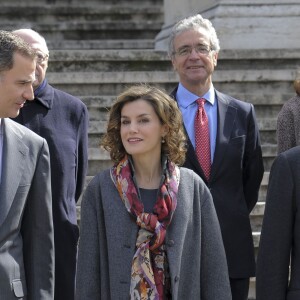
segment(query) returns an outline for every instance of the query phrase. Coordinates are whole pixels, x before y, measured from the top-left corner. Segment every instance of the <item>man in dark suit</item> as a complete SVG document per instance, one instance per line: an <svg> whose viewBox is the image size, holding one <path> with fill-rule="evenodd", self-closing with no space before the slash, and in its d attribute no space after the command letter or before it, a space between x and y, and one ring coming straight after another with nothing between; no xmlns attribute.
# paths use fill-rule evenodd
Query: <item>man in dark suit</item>
<svg viewBox="0 0 300 300"><path fill-rule="evenodd" d="M180 81L178 86L172 93L182 113L185 127L188 137L188 149L187 156L184 166L190 168L200 175L211 191L220 223L227 259L233 300L242 300L248 298L249 278L255 275L255 265L253 241L249 215L258 200L258 192L264 170L258 128L256 123L254 109L252 105L235 99L214 89L212 81L212 75L217 63L219 48L219 41L211 22L200 15L195 15L180 21L175 25L170 37L169 54L174 68L178 73ZM203 114L202 124L206 124L207 141L195 142L206 135L204 134L197 135L199 122L195 122L197 114ZM208 170L199 162L204 156L203 145L207 145ZM204 99L204 109L197 103L197 99Z"/></svg>
<svg viewBox="0 0 300 300"><path fill-rule="evenodd" d="M77 245L79 233L77 225L76 204L83 190L87 168L88 156L87 146L88 136L88 113L86 107L79 99L64 92L54 88L46 82L45 76L48 64L49 52L44 38L35 31L28 29L21 29L13 32L22 38L28 43L37 51L38 59L36 69L36 80L34 83L34 100L29 103L22 108L19 116L14 120L24 125L46 139L48 143L50 152L53 206L54 233L55 245L55 300L74 300L77 249Z"/></svg>
<svg viewBox="0 0 300 300"><path fill-rule="evenodd" d="M54 245L51 200L50 162L48 146L45 140L26 128L12 121L8 117L16 117L27 99L33 99L33 93L32 84L34 80L35 64L35 52L21 39L6 31L0 31L0 298L7 300L21 299L34 300L52 300L54 295Z"/></svg>
<svg viewBox="0 0 300 300"><path fill-rule="evenodd" d="M300 146L296 146L279 154L272 166L270 174L266 203L257 261L256 300L296 300L300 299L300 285L300 214Z"/></svg>

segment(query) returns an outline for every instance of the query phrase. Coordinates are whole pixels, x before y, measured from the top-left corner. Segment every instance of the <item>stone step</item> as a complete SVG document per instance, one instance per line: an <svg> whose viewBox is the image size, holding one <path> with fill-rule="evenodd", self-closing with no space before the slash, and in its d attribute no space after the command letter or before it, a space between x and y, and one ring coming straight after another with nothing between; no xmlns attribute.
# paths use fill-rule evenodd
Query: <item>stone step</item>
<svg viewBox="0 0 300 300"><path fill-rule="evenodd" d="M142 49L96 49L87 50L89 49L80 49L56 50L51 51L50 56L50 66L52 71L57 71L57 64L61 71L63 65L67 71L77 70L80 71L82 65L88 65L91 71L95 69L101 70L95 63L102 62L106 64L110 63L111 67L117 71L124 69L120 62L127 62L126 67L128 71L138 70L138 65L142 65L140 70L154 70L165 70L172 71L172 66L169 58L166 52ZM215 74L229 70L237 74L233 77L231 77L227 80L236 81L236 77L240 77L238 81L242 81L247 82L248 80L253 81L253 77L259 83L266 80L273 80L278 81L278 78L273 77L269 78L268 74L276 70L281 80L290 80L285 76L287 71L291 71L293 76L296 73L295 66L300 58L282 59L277 59L275 53L270 59L255 59L251 57L244 58L244 52L240 53L241 58L231 57L219 58ZM84 44L84 40L79 43ZM140 62L137 66L136 62ZM232 75L230 72L228 77ZM257 90L261 92L264 90ZM263 71L266 73L261 73Z"/></svg>
<svg viewBox="0 0 300 300"><path fill-rule="evenodd" d="M291 69L289 64L294 63L299 61L300 55L296 50L284 50L284 56L281 50L275 49L271 52L268 50L250 50L252 51L241 50L231 51L227 50L221 51L218 57L218 64L216 70L221 69L222 65L227 66L229 63L231 67L232 63L235 67L240 66L237 70L243 70L251 61L251 65L246 69L265 69L266 65L272 66L272 70L281 69ZM160 61L164 60L169 61L168 55L166 51L159 51L152 49L152 51L147 53L147 57L157 61L158 57ZM144 53L144 51L135 49L134 55L127 50L122 51L122 49L117 52L122 58L127 57L130 59L135 59L135 55L141 57ZM93 51L82 50L81 57L86 58L91 54L95 59L95 55ZM109 59L109 52L101 52L97 53L99 58ZM61 56L60 51L65 52L61 49L54 50L52 57ZM72 57L75 52L77 56L80 51L69 51L63 55ZM116 55L116 51L111 51L111 59L115 59ZM292 70L296 67L294 64ZM56 54L57 51L60 54Z"/></svg>
<svg viewBox="0 0 300 300"><path fill-rule="evenodd" d="M257 120L258 126L260 131L276 131L276 125L277 119L275 118L257 118Z"/></svg>
<svg viewBox="0 0 300 300"><path fill-rule="evenodd" d="M95 147L89 146L89 160L96 160L94 161L101 160L106 160L110 159L110 158L107 152L103 150L99 147ZM277 145L262 145L262 150L263 156L264 158L269 157L270 157L274 159L277 155ZM99 125L95 124L97 122L90 124L89 132L90 132L96 128L92 128L97 126L96 130L98 131L100 126L104 127L105 130L106 126L106 121L105 121ZM93 125L94 123L95 125L94 127Z"/></svg>
<svg viewBox="0 0 300 300"><path fill-rule="evenodd" d="M162 25L160 22L150 21L143 22L137 21L96 21L77 22L77 21L66 23L50 23L52 22L36 23L30 21L26 22L17 21L9 22L2 22L1 27L4 30L12 30L20 28L33 28L46 38L46 40L72 40L77 39L81 40L100 39L145 39L154 38L159 31Z"/></svg>
<svg viewBox="0 0 300 300"><path fill-rule="evenodd" d="M106 128L106 120L102 119L100 120L90 120L89 133L92 134L102 134L105 132ZM257 121L259 126L260 132L262 131L266 131L270 130L270 128L275 132L276 128L274 124L276 124L276 120L272 119L271 120L263 119L258 119ZM267 157L273 156L272 157L275 155L276 149L277 149L276 144L266 144L262 143L262 144L264 148L263 150ZM270 126L271 126L273 127L269 127Z"/></svg>
<svg viewBox="0 0 300 300"><path fill-rule="evenodd" d="M48 72L78 72L109 71L114 70L114 72L125 71L153 71L157 70L164 71L172 71L171 62L160 52L154 52L153 50L147 49L139 50L141 49L93 49L91 50L73 49L67 50L56 50L50 51L49 67ZM136 42L139 40L133 40Z"/></svg>
<svg viewBox="0 0 300 300"><path fill-rule="evenodd" d="M271 99L272 99L268 105L264 105L254 104L255 107L256 117L259 120L263 120L265 121L260 121L259 125L261 130L266 135L273 135L274 139L276 138L276 129L277 117L280 110L283 104L278 105L276 102L278 97L276 95L272 95ZM90 120L97 120L102 118L106 116L109 109L117 96L108 95L110 96L77 96L87 105L89 112L90 116ZM247 102L252 102L249 100L257 97L254 94L253 97L248 97ZM243 95L237 95L241 100ZM276 140L274 142L269 144L276 144ZM266 143L270 143L267 140ZM236 96L235 94L231 96Z"/></svg>
<svg viewBox="0 0 300 300"><path fill-rule="evenodd" d="M265 94L255 93L255 90L253 94L247 93L234 93L230 95L238 99L243 99L243 101L254 104L255 107L269 107L270 105L275 106L281 107L286 101L294 95L293 93L281 94L282 95L272 94ZM88 107L104 107L109 108L115 99L117 95L77 95Z"/></svg>
<svg viewBox="0 0 300 300"><path fill-rule="evenodd" d="M98 172L107 168L112 165L109 154L107 151L103 150L99 147L96 148L89 148L89 162L87 175L89 176L93 176L97 174ZM99 141L100 143L100 138Z"/></svg>
<svg viewBox="0 0 300 300"><path fill-rule="evenodd" d="M169 91L168 87L174 87L178 81L178 76L172 71L134 71L130 72L126 71L114 72L110 71L104 72L49 72L47 76L50 83L63 89L72 94L79 95L98 95L100 90L100 94L109 94L113 92L116 94L122 91L124 85L145 82L151 84L159 84ZM226 85L228 90L231 92L232 89L239 93L243 89L245 92L245 85L251 84L257 88L258 82L268 86L265 91L265 93L270 93L272 86L274 94L276 91L276 85L278 91L283 82L292 82L295 74L292 70L259 70L255 71L251 70L241 70L240 72L229 70L225 71L216 71L214 77L214 83L217 89L223 90L217 87L221 85ZM109 86L110 84L115 86L113 89L100 89L105 85ZM231 93L224 91L229 94Z"/></svg>
<svg viewBox="0 0 300 300"><path fill-rule="evenodd" d="M258 104L256 98L263 99L256 95L243 95L231 95L239 99L243 99L247 98L247 102L254 104L255 108L256 116L257 119L263 119L263 118L276 120L275 121L274 127L271 131L273 132L276 128L277 117L282 105L277 103L278 99L278 95L270 95L268 105L263 104L263 105ZM89 110L90 118L92 120L96 120L103 117L99 115L106 114L116 97L117 96L79 96L79 98L83 100L87 106ZM292 93L289 98L285 98L288 99L294 95ZM250 100L254 100L253 102Z"/></svg>
<svg viewBox="0 0 300 300"><path fill-rule="evenodd" d="M51 84L71 84L75 83L79 84L100 83L119 83L121 79L125 83L131 83L147 82L151 83L155 82L178 83L178 78L174 71L150 71L148 72L138 71L124 72L67 72L69 73L50 72L47 76ZM227 84L233 82L237 82L241 83L246 82L253 82L255 83L259 81L268 83L271 82L281 82L282 80L293 81L295 73L291 70L257 70L256 72L252 70L240 70L240 72L230 70L222 71L217 70L213 79L215 83L223 82Z"/></svg>
<svg viewBox="0 0 300 300"><path fill-rule="evenodd" d="M271 135L268 126L272 125L273 136L276 140L276 133L275 128L276 120L271 120L262 119L258 119L258 123L260 128L260 133L262 145L262 150L265 172L270 170L275 158L277 155L277 144L275 143L271 144L264 141L265 133L266 132ZM101 136L105 133L107 124L108 113L105 107L100 111L97 110L90 113L89 132L89 147L93 148L97 148L100 142ZM89 172L94 174L95 170L100 166L98 165L103 165L104 158L98 159L93 159L93 162L90 166L90 170ZM260 201L264 201L266 188L264 189L259 197ZM103 100L103 106L107 105Z"/></svg>
<svg viewBox="0 0 300 300"><path fill-rule="evenodd" d="M257 49L253 48L247 49L221 49L221 50L217 59L230 61L233 60L261 60L282 61L283 58L288 61L292 59L300 59L300 54L298 49L292 49L294 48L286 49L283 45L282 49L278 48L270 50L268 49ZM276 68L276 65L273 66Z"/></svg>
<svg viewBox="0 0 300 300"><path fill-rule="evenodd" d="M263 218L263 216L265 208L265 202L257 202L256 206L254 208L251 213L250 217L251 223L251 227L253 232L260 232L261 230Z"/></svg>
<svg viewBox="0 0 300 300"><path fill-rule="evenodd" d="M148 20L161 23L163 22L163 8L162 3L155 4L144 1L134 6L130 2L109 3L91 3L88 5L85 3L68 4L62 3L50 4L46 5L41 3L37 3L31 2L27 3L21 2L15 3L11 2L1 3L0 18L2 24L8 21L11 22L30 22L30 24L40 24L49 23L54 24L58 22L61 23L82 22L98 21L138 21L142 23Z"/></svg>
<svg viewBox="0 0 300 300"><path fill-rule="evenodd" d="M94 175L100 170L102 170L102 167L110 164L110 157L105 151L100 149L100 143L102 134L98 132L101 130L103 133L106 129L106 121L90 121L89 130L89 164L88 175ZM278 146L274 145L262 145L262 150L264 166L265 171L269 172L277 154L276 150ZM262 186L261 190L259 194L259 201L264 202L266 194L266 186Z"/></svg>
<svg viewBox="0 0 300 300"><path fill-rule="evenodd" d="M250 283L249 287L248 300L255 300L256 298L256 279L257 278L253 277L251 278L250 279Z"/></svg>
<svg viewBox="0 0 300 300"><path fill-rule="evenodd" d="M264 144L263 142L262 147L262 153L263 157L264 169L266 171L270 171L272 165L276 156L277 156L277 144Z"/></svg>
<svg viewBox="0 0 300 300"><path fill-rule="evenodd" d="M58 49L64 50L65 49L69 49L67 50L74 49L76 50L81 49L89 49L87 50L94 49L108 49L112 50L117 49L154 49L154 39L113 39L115 40L109 39L104 40L51 40L47 42L48 47L51 53L52 58L52 51Z"/></svg>
<svg viewBox="0 0 300 300"><path fill-rule="evenodd" d="M111 4L111 5L118 4L123 3L121 4L126 4L134 6L137 6L141 4L141 0L84 0L84 2L81 0L29 0L31 1L27 4L36 5L53 5L58 6L62 4L71 5L80 5L84 6L88 5ZM20 4L20 0L1 0L1 4L7 4L5 5L16 4ZM163 5L163 0L144 0L143 2L147 3L152 5L159 4Z"/></svg>
<svg viewBox="0 0 300 300"><path fill-rule="evenodd" d="M110 108L112 104L116 97L116 95L97 95L93 96L87 95L79 95L78 97L83 101L88 108Z"/></svg>
<svg viewBox="0 0 300 300"><path fill-rule="evenodd" d="M254 246L256 250L256 252L259 246L260 237L261 233L260 231L255 231L257 232L252 232L253 239L254 245Z"/></svg>
<svg viewBox="0 0 300 300"><path fill-rule="evenodd" d="M265 202L267 192L269 177L269 170L265 170L262 181L260 186L258 200L259 203Z"/></svg>

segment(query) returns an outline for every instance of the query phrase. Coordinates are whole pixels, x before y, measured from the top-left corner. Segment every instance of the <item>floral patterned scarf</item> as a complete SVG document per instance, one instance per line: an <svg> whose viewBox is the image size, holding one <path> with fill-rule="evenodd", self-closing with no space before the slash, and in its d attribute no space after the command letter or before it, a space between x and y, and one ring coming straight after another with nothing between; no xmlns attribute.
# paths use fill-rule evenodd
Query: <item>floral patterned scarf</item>
<svg viewBox="0 0 300 300"><path fill-rule="evenodd" d="M180 174L177 166L167 160L164 170L164 181L160 188L157 200L154 207L153 213L144 213L143 203L139 199L137 190L132 177L130 163L127 157L123 157L125 158L111 168L111 176L114 182L122 200L128 212L136 218L136 222L139 228L136 244L136 252L133 258L132 264L130 294L130 299L141 300L160 300L164 299L165 275L166 255L163 244L166 234L166 230L172 219L177 203L177 194Z"/></svg>

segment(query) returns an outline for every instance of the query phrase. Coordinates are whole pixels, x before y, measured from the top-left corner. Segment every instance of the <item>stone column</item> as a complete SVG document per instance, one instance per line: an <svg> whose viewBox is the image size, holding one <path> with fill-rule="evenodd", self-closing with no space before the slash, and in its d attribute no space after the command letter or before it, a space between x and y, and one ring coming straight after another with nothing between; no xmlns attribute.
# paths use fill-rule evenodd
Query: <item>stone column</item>
<svg viewBox="0 0 300 300"><path fill-rule="evenodd" d="M300 0L254 0L250 1L246 0L184 0L164 0L165 22L161 31L156 37L155 42L155 49L164 51L167 50L167 40L172 27L177 21L184 17L194 14L199 13L204 17L210 19L216 29L220 41L221 49L279 49L300 48L300 30L298 30L300 22Z"/></svg>
<svg viewBox="0 0 300 300"><path fill-rule="evenodd" d="M204 11L209 8L213 7L215 5L221 1L219 0L190 0L186 1L178 0L164 0L164 7L165 25L173 24L182 18L196 13L200 11Z"/></svg>
<svg viewBox="0 0 300 300"><path fill-rule="evenodd" d="M164 24L160 33L156 36L155 43L155 49L158 50L163 50L163 51L167 49L167 40L171 29L174 24L179 20L183 18L206 10L213 7L222 0L183 0L185 1L179 0L164 0Z"/></svg>

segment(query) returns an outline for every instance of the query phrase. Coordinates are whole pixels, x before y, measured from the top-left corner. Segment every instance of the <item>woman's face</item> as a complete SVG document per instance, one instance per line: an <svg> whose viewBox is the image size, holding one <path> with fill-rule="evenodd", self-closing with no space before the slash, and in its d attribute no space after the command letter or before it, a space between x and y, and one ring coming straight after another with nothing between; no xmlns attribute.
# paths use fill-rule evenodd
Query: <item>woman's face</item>
<svg viewBox="0 0 300 300"><path fill-rule="evenodd" d="M167 132L167 125L162 125L152 106L146 101L142 99L139 99L132 102L129 102L124 105L121 111L121 123L120 132L123 145L127 153L134 157L141 156L147 156L154 158L156 154L159 158L161 154L161 142L162 138Z"/></svg>

